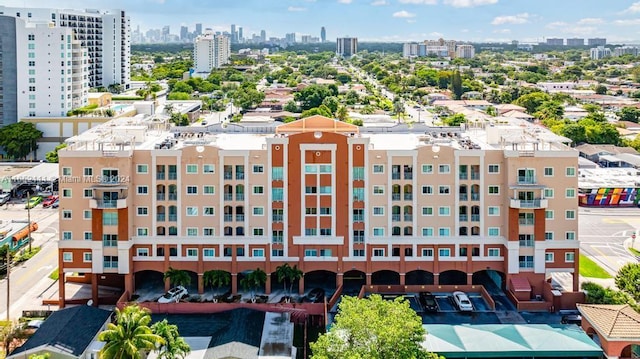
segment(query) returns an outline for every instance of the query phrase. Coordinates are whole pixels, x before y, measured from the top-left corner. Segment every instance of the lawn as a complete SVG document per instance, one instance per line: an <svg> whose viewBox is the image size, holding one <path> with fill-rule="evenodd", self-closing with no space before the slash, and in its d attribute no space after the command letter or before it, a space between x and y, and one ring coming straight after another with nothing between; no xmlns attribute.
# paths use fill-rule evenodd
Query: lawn
<svg viewBox="0 0 640 359"><path fill-rule="evenodd" d="M595 278L607 279L613 277L609 273L592 260L584 255L580 254L579 271L580 275L584 277Z"/></svg>
<svg viewBox="0 0 640 359"><path fill-rule="evenodd" d="M640 251L639 251L635 249L630 247L631 248L628 248L631 253L636 256L640 256Z"/></svg>

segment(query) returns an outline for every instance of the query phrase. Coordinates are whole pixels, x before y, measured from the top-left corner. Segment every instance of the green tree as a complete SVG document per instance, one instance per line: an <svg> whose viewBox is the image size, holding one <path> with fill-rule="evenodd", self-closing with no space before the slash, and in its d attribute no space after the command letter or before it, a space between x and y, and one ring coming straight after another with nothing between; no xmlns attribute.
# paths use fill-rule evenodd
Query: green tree
<svg viewBox="0 0 640 359"><path fill-rule="evenodd" d="M255 84L250 82L243 82L239 88L233 92L231 96L233 100L235 105L243 109L247 109L252 108L260 104L264 99L265 95L262 91L258 91Z"/></svg>
<svg viewBox="0 0 640 359"><path fill-rule="evenodd" d="M348 117L348 110L346 106L340 106L336 112L336 118L341 121L346 121ZM368 105L364 107L366 108L373 109L371 106ZM373 112L374 111L370 112L373 113Z"/></svg>
<svg viewBox="0 0 640 359"><path fill-rule="evenodd" d="M640 109L633 107L623 107L617 114L619 118L620 121L629 121L631 122L638 123L640 119Z"/></svg>
<svg viewBox="0 0 640 359"><path fill-rule="evenodd" d="M190 95L189 93L181 92L172 92L167 95L167 100L172 100L185 101L190 99Z"/></svg>
<svg viewBox="0 0 640 359"><path fill-rule="evenodd" d="M241 281L240 284L245 290L249 289L251 292L252 301L255 301L255 291L266 283L267 275L262 269L258 268L247 274Z"/></svg>
<svg viewBox="0 0 640 359"><path fill-rule="evenodd" d="M285 105L283 109L285 111L291 112L293 113L297 113L301 112L301 110L298 106L295 100L289 100Z"/></svg>
<svg viewBox="0 0 640 359"><path fill-rule="evenodd" d="M211 270L203 272L203 282L205 286L209 286L212 288L220 288L224 286L228 286L231 281L231 276L229 272L222 270Z"/></svg>
<svg viewBox="0 0 640 359"><path fill-rule="evenodd" d="M66 143L62 143L54 148L54 150L47 152L45 156L45 160L50 163L57 163L59 162L58 151L68 146L67 145Z"/></svg>
<svg viewBox="0 0 640 359"><path fill-rule="evenodd" d="M298 92L294 95L295 99L300 102L302 110L307 110L315 107L319 107L323 103L324 99L330 96L335 96L331 89L327 86L323 85L310 85Z"/></svg>
<svg viewBox="0 0 640 359"><path fill-rule="evenodd" d="M307 110L303 111L301 115L301 118L309 117L315 115L319 115L331 118L334 116L328 107L324 105L321 105L321 106Z"/></svg>
<svg viewBox="0 0 640 359"><path fill-rule="evenodd" d="M333 325L328 332L320 336L315 343L311 343L312 359L399 359L438 358L436 354L428 353L421 346L425 333L421 319L410 307L408 302L401 297L393 301L385 301L380 295L374 294L367 299L345 296L339 304L339 310Z"/></svg>
<svg viewBox="0 0 640 359"><path fill-rule="evenodd" d="M586 293L586 302L592 304L625 304L629 303L629 297L623 292L619 291L609 288L605 288L598 284L590 282L583 282L581 287Z"/></svg>
<svg viewBox="0 0 640 359"><path fill-rule="evenodd" d="M22 122L18 122L0 128L0 145L10 159L23 160L37 148L36 143L38 139L42 138L42 131L38 130L33 123Z"/></svg>
<svg viewBox="0 0 640 359"><path fill-rule="evenodd" d="M599 85L595 87L595 93L601 95L605 95L607 92L607 87L603 85Z"/></svg>
<svg viewBox="0 0 640 359"><path fill-rule="evenodd" d="M287 263L285 263L277 267L275 272L276 274L277 280L283 284L283 291L286 291L286 288L287 280L289 280L291 271L292 270L291 266Z"/></svg>
<svg viewBox="0 0 640 359"><path fill-rule="evenodd" d="M98 336L99 340L106 343L100 352L100 357L104 359L140 359L145 358L148 352L157 348L157 346L165 344L163 339L158 335L153 333L149 325L151 321L151 317L148 311L135 305L125 307L121 310L117 308L115 309L116 317L115 323L109 323L106 330L102 331Z"/></svg>
<svg viewBox="0 0 640 359"><path fill-rule="evenodd" d="M640 263L628 263L619 269L618 273L615 278L615 282L617 287L621 290L626 292L632 296L636 301L640 301Z"/></svg>
<svg viewBox="0 0 640 359"><path fill-rule="evenodd" d="M521 96L514 101L514 104L524 107L529 114L533 115L537 112L539 107L545 102L551 100L548 94L541 92L534 92L527 94Z"/></svg>
<svg viewBox="0 0 640 359"><path fill-rule="evenodd" d="M463 89L461 76L459 70L458 72L457 70L453 72L451 80L451 89L453 93L454 97L454 99L460 99L463 93Z"/></svg>
<svg viewBox="0 0 640 359"><path fill-rule="evenodd" d="M444 124L448 126L456 126L454 127L461 126L459 125L466 122L466 120L464 114L460 113L458 113L447 117L443 119Z"/></svg>
<svg viewBox="0 0 640 359"><path fill-rule="evenodd" d="M175 269L169 266L169 271L165 272L163 278L164 280L169 279L172 286L188 286L191 282L191 278L188 272L183 270Z"/></svg>
<svg viewBox="0 0 640 359"><path fill-rule="evenodd" d="M340 102L336 96L329 96L331 97L327 97L323 100L322 105L324 105L330 110L333 115L337 112L339 105L340 107Z"/></svg>
<svg viewBox="0 0 640 359"><path fill-rule="evenodd" d="M157 345L158 359L168 359L183 358L187 356L191 351L190 347L179 333L177 325L169 324L165 318L164 320L155 323L150 327L151 331L162 339L162 344Z"/></svg>
<svg viewBox="0 0 640 359"><path fill-rule="evenodd" d="M553 101L545 101L539 106L534 116L541 120L546 120L550 119L555 120L559 120L563 118L564 112L564 107L560 103Z"/></svg>

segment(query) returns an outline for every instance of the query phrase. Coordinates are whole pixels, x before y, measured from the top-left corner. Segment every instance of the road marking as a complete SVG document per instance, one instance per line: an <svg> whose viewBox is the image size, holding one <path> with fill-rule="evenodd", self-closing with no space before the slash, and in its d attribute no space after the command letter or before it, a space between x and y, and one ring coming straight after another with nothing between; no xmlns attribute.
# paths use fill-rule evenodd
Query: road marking
<svg viewBox="0 0 640 359"><path fill-rule="evenodd" d="M44 257L38 258L38 263L29 263L29 261L25 262L25 264L32 264L31 267L27 267L26 271L21 274L20 278L14 280L11 282L17 284L15 285L23 284L25 281L30 280L33 275L39 271L40 262L46 261L51 259L51 257L55 257L58 255L57 248L54 247L46 253ZM32 261L35 257L29 260Z"/></svg>
<svg viewBox="0 0 640 359"><path fill-rule="evenodd" d="M37 273L38 272L45 270L53 269L55 267L52 265L45 265L47 266L43 266L37 269Z"/></svg>

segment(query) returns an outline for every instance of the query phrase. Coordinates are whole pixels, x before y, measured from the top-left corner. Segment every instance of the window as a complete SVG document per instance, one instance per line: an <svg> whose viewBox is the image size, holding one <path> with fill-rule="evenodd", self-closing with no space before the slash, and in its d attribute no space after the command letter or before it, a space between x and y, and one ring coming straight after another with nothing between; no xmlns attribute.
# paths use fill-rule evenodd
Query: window
<svg viewBox="0 0 640 359"><path fill-rule="evenodd" d="M554 169L551 167L545 167L544 170L544 176L546 177L550 177L554 175Z"/></svg>
<svg viewBox="0 0 640 359"><path fill-rule="evenodd" d="M282 249L272 249L272 257L283 257L284 255L284 250Z"/></svg>
<svg viewBox="0 0 640 359"><path fill-rule="evenodd" d="M264 257L264 249L252 249L252 257Z"/></svg>
<svg viewBox="0 0 640 359"><path fill-rule="evenodd" d="M63 234L63 240L72 240L72 232L70 231L64 231Z"/></svg>
<svg viewBox="0 0 640 359"><path fill-rule="evenodd" d="M573 188L567 188L565 193L565 197L568 198L575 198L575 189Z"/></svg>
<svg viewBox="0 0 640 359"><path fill-rule="evenodd" d="M364 188L353 188L353 200L356 201L364 201Z"/></svg>
<svg viewBox="0 0 640 359"><path fill-rule="evenodd" d="M332 250L330 249L321 249L320 252L320 256L323 257L331 257L332 255Z"/></svg>
<svg viewBox="0 0 640 359"><path fill-rule="evenodd" d="M385 255L385 249L381 248L376 248L378 249L373 249L373 256L376 257L384 257Z"/></svg>
<svg viewBox="0 0 640 359"><path fill-rule="evenodd" d="M547 198L553 198L554 196L554 189L550 188L545 188L544 191L544 197Z"/></svg>
<svg viewBox="0 0 640 359"><path fill-rule="evenodd" d="M432 174L433 172L433 165L431 164L423 164L422 167L422 174Z"/></svg>
<svg viewBox="0 0 640 359"><path fill-rule="evenodd" d="M554 261L554 253L548 252L546 252L545 255L545 262L548 263L553 263Z"/></svg>
<svg viewBox="0 0 640 359"><path fill-rule="evenodd" d="M500 249L496 248L489 248L488 251L488 256L491 257L499 257L500 255Z"/></svg>
<svg viewBox="0 0 640 359"><path fill-rule="evenodd" d="M500 207L494 206L489 206L488 209L488 216L500 216Z"/></svg>
<svg viewBox="0 0 640 359"><path fill-rule="evenodd" d="M138 248L137 251L137 256L140 257L147 257L149 256L149 252L148 248Z"/></svg>
<svg viewBox="0 0 640 359"><path fill-rule="evenodd" d="M92 198L93 196L93 190L91 189L84 189L83 194L83 198Z"/></svg>
<svg viewBox="0 0 640 359"><path fill-rule="evenodd" d="M434 234L434 229L431 227L424 227L426 228L422 228L422 236L428 237L432 237Z"/></svg>
<svg viewBox="0 0 640 359"><path fill-rule="evenodd" d="M488 236L500 236L500 228L498 227L489 227L488 230Z"/></svg>
<svg viewBox="0 0 640 359"><path fill-rule="evenodd" d="M448 248L439 248L438 251L439 257L450 257L450 249Z"/></svg>
<svg viewBox="0 0 640 359"><path fill-rule="evenodd" d="M215 214L215 207L210 206L207 206L203 207L203 215L206 216L214 216Z"/></svg>
<svg viewBox="0 0 640 359"><path fill-rule="evenodd" d="M264 228L253 228L252 230L253 236L264 236Z"/></svg>
<svg viewBox="0 0 640 359"><path fill-rule="evenodd" d="M576 171L575 167L567 167L566 170L566 176L569 177L574 177L576 175Z"/></svg>
<svg viewBox="0 0 640 359"><path fill-rule="evenodd" d="M284 176L283 167L272 167L272 180L276 181L281 180L283 180Z"/></svg>
<svg viewBox="0 0 640 359"><path fill-rule="evenodd" d="M113 226L117 226L118 224L118 213L116 212L103 212L103 225Z"/></svg>
<svg viewBox="0 0 640 359"><path fill-rule="evenodd" d="M373 165L373 173L376 174L383 174L384 172L384 165Z"/></svg>
<svg viewBox="0 0 640 359"><path fill-rule="evenodd" d="M547 219L553 219L553 211L552 209L548 209L544 211L544 218Z"/></svg>
<svg viewBox="0 0 640 359"><path fill-rule="evenodd" d="M425 216L433 216L433 207L422 207L422 215Z"/></svg>
<svg viewBox="0 0 640 359"><path fill-rule="evenodd" d="M186 215L189 216L197 216L198 214L198 207L192 206L190 206L186 208Z"/></svg>
<svg viewBox="0 0 640 359"><path fill-rule="evenodd" d="M203 235L206 236L215 236L215 229L213 228L203 228Z"/></svg>
<svg viewBox="0 0 640 359"><path fill-rule="evenodd" d="M84 253L83 254L83 262L88 263L92 262L92 253L90 252L86 252Z"/></svg>
<svg viewBox="0 0 640 359"><path fill-rule="evenodd" d="M322 173L331 173L332 171L332 165L319 165L319 172Z"/></svg>
<svg viewBox="0 0 640 359"><path fill-rule="evenodd" d="M443 228L439 228L439 236L445 237L450 236L450 228L444 227Z"/></svg>
<svg viewBox="0 0 640 359"><path fill-rule="evenodd" d="M71 198L72 196L72 190L67 188L68 189L63 189L62 193L64 198Z"/></svg>
<svg viewBox="0 0 640 359"><path fill-rule="evenodd" d="M306 186L305 189L305 193L308 194L316 194L317 192L317 187L313 186Z"/></svg>
<svg viewBox="0 0 640 359"><path fill-rule="evenodd" d="M63 262L73 262L73 253L71 252L63 252Z"/></svg>
<svg viewBox="0 0 640 359"><path fill-rule="evenodd" d="M565 213L565 218L568 220L572 220L576 219L575 212L575 210L566 210Z"/></svg>
<svg viewBox="0 0 640 359"><path fill-rule="evenodd" d="M93 239L92 234L94 233L90 232L83 232L83 236L84 240L91 240Z"/></svg>
<svg viewBox="0 0 640 359"><path fill-rule="evenodd" d="M282 188L272 188L272 200L275 201L283 201L284 197L284 189Z"/></svg>
<svg viewBox="0 0 640 359"><path fill-rule="evenodd" d="M496 174L500 172L500 166L497 164L492 164L488 165L488 173L491 174Z"/></svg>
<svg viewBox="0 0 640 359"><path fill-rule="evenodd" d="M383 216L384 214L384 207L373 207L373 215L376 216Z"/></svg>
<svg viewBox="0 0 640 359"><path fill-rule="evenodd" d="M573 252L566 252L565 255L565 262L569 263L573 263L575 259L575 253Z"/></svg>
<svg viewBox="0 0 640 359"><path fill-rule="evenodd" d="M433 186L427 185L423 186L422 187L422 194L425 195L429 195L433 194Z"/></svg>
<svg viewBox="0 0 640 359"><path fill-rule="evenodd" d="M364 257L365 255L365 251L362 249L354 249L353 252L353 256L356 257Z"/></svg>
<svg viewBox="0 0 640 359"><path fill-rule="evenodd" d="M460 247L459 250L459 256L462 257L467 257L468 253L468 251L467 247Z"/></svg>
<svg viewBox="0 0 640 359"><path fill-rule="evenodd" d="M305 210L305 214L308 215L316 215L317 213L317 208L315 207L307 207Z"/></svg>
<svg viewBox="0 0 640 359"><path fill-rule="evenodd" d="M190 195L196 195L198 193L197 188L198 190L197 186L187 186L187 194Z"/></svg>
<svg viewBox="0 0 640 359"><path fill-rule="evenodd" d="M331 236L332 234L332 229L330 228L320 228L320 235L323 236Z"/></svg>
<svg viewBox="0 0 640 359"><path fill-rule="evenodd" d="M144 236L148 236L148 228L137 228L137 236L144 237Z"/></svg>
<svg viewBox="0 0 640 359"><path fill-rule="evenodd" d="M83 170L83 175L86 176L93 176L93 168L89 167L85 167Z"/></svg>
<svg viewBox="0 0 640 359"><path fill-rule="evenodd" d="M353 180L364 180L364 167L354 167L352 168Z"/></svg>
<svg viewBox="0 0 640 359"><path fill-rule="evenodd" d="M545 232L545 240L554 240L554 232Z"/></svg>
<svg viewBox="0 0 640 359"><path fill-rule="evenodd" d="M378 237L384 236L385 230L386 229L379 227L375 227L377 228L373 228L373 236Z"/></svg>
<svg viewBox="0 0 640 359"><path fill-rule="evenodd" d="M117 245L117 237L119 237L115 234L103 234L103 246L106 247L116 247Z"/></svg>
<svg viewBox="0 0 640 359"><path fill-rule="evenodd" d="M422 251L422 257L432 257L434 256L434 252L433 248L423 248Z"/></svg>
<svg viewBox="0 0 640 359"><path fill-rule="evenodd" d="M147 174L148 172L148 165L144 164L139 164L136 166L136 170L138 174Z"/></svg>
<svg viewBox="0 0 640 359"><path fill-rule="evenodd" d="M198 236L198 228L192 227L188 227L186 230L186 235L189 236Z"/></svg>
<svg viewBox="0 0 640 359"><path fill-rule="evenodd" d="M63 219L72 219L72 212L69 210L64 210L62 211L63 217L62 215Z"/></svg>
<svg viewBox="0 0 640 359"><path fill-rule="evenodd" d="M252 168L253 173L257 174L261 174L264 173L264 166L262 165L253 165Z"/></svg>
<svg viewBox="0 0 640 359"><path fill-rule="evenodd" d="M305 228L305 236L316 236L317 234L317 228Z"/></svg>
<svg viewBox="0 0 640 359"><path fill-rule="evenodd" d="M203 251L203 256L206 257L215 257L215 249L213 248L204 248Z"/></svg>
<svg viewBox="0 0 640 359"><path fill-rule="evenodd" d="M62 175L65 176L71 176L72 174L72 169L69 167L63 167L62 170Z"/></svg>
<svg viewBox="0 0 640 359"><path fill-rule="evenodd" d="M519 268L533 268L534 266L534 257L532 256L519 256Z"/></svg>
<svg viewBox="0 0 640 359"><path fill-rule="evenodd" d="M203 188L203 193L206 195L214 195L215 193L215 186L209 185L204 185Z"/></svg>
<svg viewBox="0 0 640 359"><path fill-rule="evenodd" d="M332 187L330 186L320 186L319 189L319 193L322 194L331 194L332 192Z"/></svg>
<svg viewBox="0 0 640 359"><path fill-rule="evenodd" d="M443 206L439 207L439 212L438 210L439 216L449 216L450 214L450 207L446 206Z"/></svg>
<svg viewBox="0 0 640 359"><path fill-rule="evenodd" d="M148 193L148 186L137 186L137 194L140 195L147 195Z"/></svg>
<svg viewBox="0 0 640 359"><path fill-rule="evenodd" d="M252 210L253 215L256 216L263 216L264 214L264 207L253 207Z"/></svg>
<svg viewBox="0 0 640 359"><path fill-rule="evenodd" d="M320 210L320 215L331 215L332 213L331 207L321 207Z"/></svg>
<svg viewBox="0 0 640 359"><path fill-rule="evenodd" d="M203 167L203 173L206 174L211 174L215 173L215 166L212 164L204 164Z"/></svg>
<svg viewBox="0 0 640 359"><path fill-rule="evenodd" d="M198 172L198 165L196 164L187 164L186 167L186 173L189 174L197 174Z"/></svg>
<svg viewBox="0 0 640 359"><path fill-rule="evenodd" d="M488 193L494 195L498 195L500 193L499 188L499 186L493 186L493 185L488 187Z"/></svg>
<svg viewBox="0 0 640 359"><path fill-rule="evenodd" d="M186 251L186 256L189 257L197 257L198 255L198 250L195 248L187 248Z"/></svg>
<svg viewBox="0 0 640 359"><path fill-rule="evenodd" d="M442 195L446 195L450 194L450 188L451 187L442 185L440 186L439 187L439 194Z"/></svg>
<svg viewBox="0 0 640 359"><path fill-rule="evenodd" d="M256 195L262 195L264 192L264 187L262 186L253 186L253 194Z"/></svg>
<svg viewBox="0 0 640 359"><path fill-rule="evenodd" d="M376 195L383 195L385 193L384 188L384 186L373 186L373 194Z"/></svg>
<svg viewBox="0 0 640 359"><path fill-rule="evenodd" d="M140 216L147 216L148 214L148 207L137 207L137 215Z"/></svg>
<svg viewBox="0 0 640 359"><path fill-rule="evenodd" d="M438 166L438 172L441 174L446 174L450 173L450 166L446 164L443 164Z"/></svg>
<svg viewBox="0 0 640 359"><path fill-rule="evenodd" d="M567 231L569 232L565 232L565 239L568 240L575 240L576 236L575 238L575 232L571 231Z"/></svg>
<svg viewBox="0 0 640 359"><path fill-rule="evenodd" d="M305 249L304 256L307 257L317 257L317 250L315 249Z"/></svg>

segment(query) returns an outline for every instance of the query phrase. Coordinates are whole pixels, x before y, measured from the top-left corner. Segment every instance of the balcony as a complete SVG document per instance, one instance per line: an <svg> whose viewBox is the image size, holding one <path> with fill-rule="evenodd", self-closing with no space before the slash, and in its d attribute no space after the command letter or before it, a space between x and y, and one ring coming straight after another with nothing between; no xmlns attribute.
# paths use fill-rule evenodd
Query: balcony
<svg viewBox="0 0 640 359"><path fill-rule="evenodd" d="M395 201L399 201L401 197L401 194L399 193L392 193L392 200Z"/></svg>
<svg viewBox="0 0 640 359"><path fill-rule="evenodd" d="M413 221L413 217L412 214L405 214L404 217L404 221L408 222L412 222Z"/></svg>
<svg viewBox="0 0 640 359"><path fill-rule="evenodd" d="M401 215L399 214L392 214L392 221L395 222L399 222L401 219Z"/></svg>
<svg viewBox="0 0 640 359"><path fill-rule="evenodd" d="M510 207L518 209L544 209L548 208L548 200L540 198L538 199L529 200L513 199L513 197L510 201Z"/></svg>
<svg viewBox="0 0 640 359"><path fill-rule="evenodd" d="M464 222L468 221L468 215L464 214L460 214L459 217L459 221Z"/></svg>
<svg viewBox="0 0 640 359"><path fill-rule="evenodd" d="M360 222L364 222L364 215L360 214L357 214L353 215L353 221L357 223Z"/></svg>
<svg viewBox="0 0 640 359"><path fill-rule="evenodd" d="M165 173L163 172L158 172L156 175L156 179L159 180L164 180L165 178Z"/></svg>
<svg viewBox="0 0 640 359"><path fill-rule="evenodd" d="M231 193L224 193L224 201L232 201L233 199L233 194Z"/></svg>
<svg viewBox="0 0 640 359"><path fill-rule="evenodd" d="M224 172L224 179L227 180L231 180L233 177L232 173L230 172Z"/></svg>
<svg viewBox="0 0 640 359"><path fill-rule="evenodd" d="M364 236L355 236L353 237L353 241L355 244L359 244L364 243Z"/></svg>
<svg viewBox="0 0 640 359"><path fill-rule="evenodd" d="M245 176L244 173L240 172L236 172L236 180L244 180Z"/></svg>
<svg viewBox="0 0 640 359"><path fill-rule="evenodd" d="M533 176L518 176L517 180L519 185L536 185L537 183L537 181L535 177Z"/></svg>
<svg viewBox="0 0 640 359"><path fill-rule="evenodd" d="M534 224L534 219L532 218L519 218L519 222L518 220L519 225L524 226L533 226Z"/></svg>
<svg viewBox="0 0 640 359"><path fill-rule="evenodd" d="M409 180L413 179L413 173L411 172L404 172L404 178L405 180Z"/></svg>
<svg viewBox="0 0 640 359"><path fill-rule="evenodd" d="M275 222L283 222L283 215L281 214L273 214L272 217L272 221Z"/></svg>
<svg viewBox="0 0 640 359"><path fill-rule="evenodd" d="M158 213L156 216L156 220L159 222L164 222L166 219L166 215L163 213Z"/></svg>
<svg viewBox="0 0 640 359"><path fill-rule="evenodd" d="M398 173L392 173L392 179L395 180L399 180L401 179L401 175L398 171Z"/></svg>
<svg viewBox="0 0 640 359"><path fill-rule="evenodd" d="M478 214L472 214L471 217L471 221L474 222L479 222L480 220L480 215Z"/></svg>
<svg viewBox="0 0 640 359"><path fill-rule="evenodd" d="M468 178L468 174L466 172L463 172L459 173L459 179L462 180L467 180Z"/></svg>
<svg viewBox="0 0 640 359"><path fill-rule="evenodd" d="M471 193L471 200L474 201L479 201L480 199L480 194L478 193Z"/></svg>
<svg viewBox="0 0 640 359"><path fill-rule="evenodd" d="M169 180L177 180L177 172L169 172L168 177Z"/></svg>
<svg viewBox="0 0 640 359"><path fill-rule="evenodd" d="M169 221L172 222L177 222L177 214L169 214Z"/></svg>
<svg viewBox="0 0 640 359"><path fill-rule="evenodd" d="M245 198L244 193L236 193L236 201L244 201Z"/></svg>
<svg viewBox="0 0 640 359"><path fill-rule="evenodd" d="M233 220L233 215L231 214L225 214L224 217L224 222L232 222Z"/></svg>
<svg viewBox="0 0 640 359"><path fill-rule="evenodd" d="M165 193L157 193L156 195L156 199L159 201L164 201L166 197Z"/></svg>
<svg viewBox="0 0 640 359"><path fill-rule="evenodd" d="M244 222L244 218L245 218L244 214L237 214L236 217L236 221L239 222Z"/></svg>
<svg viewBox="0 0 640 359"><path fill-rule="evenodd" d="M178 194L176 193L169 193L169 200L172 201L177 201Z"/></svg>
<svg viewBox="0 0 640 359"><path fill-rule="evenodd" d="M471 180L480 180L480 173L478 172L472 172L471 175Z"/></svg>
<svg viewBox="0 0 640 359"><path fill-rule="evenodd" d="M109 200L95 199L90 199L89 205L91 209L122 209L127 207L126 199Z"/></svg>
<svg viewBox="0 0 640 359"><path fill-rule="evenodd" d="M468 199L468 195L465 193L460 193L459 196L459 200L462 201L467 201Z"/></svg>
<svg viewBox="0 0 640 359"><path fill-rule="evenodd" d="M412 201L413 199L413 194L411 193L405 193L404 196L404 200L407 201Z"/></svg>

